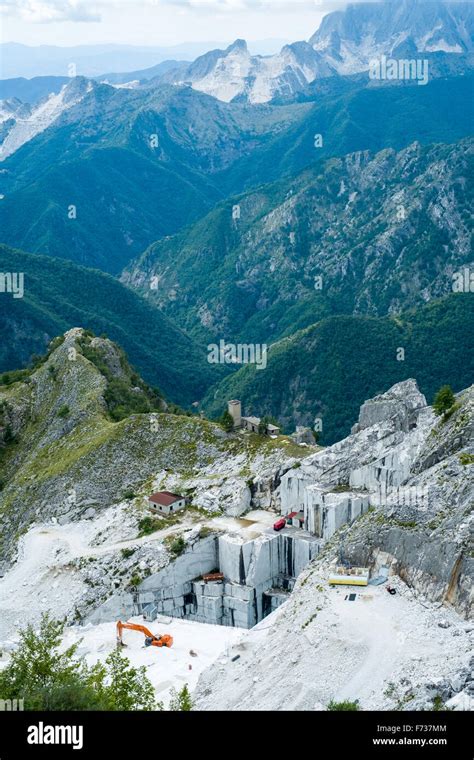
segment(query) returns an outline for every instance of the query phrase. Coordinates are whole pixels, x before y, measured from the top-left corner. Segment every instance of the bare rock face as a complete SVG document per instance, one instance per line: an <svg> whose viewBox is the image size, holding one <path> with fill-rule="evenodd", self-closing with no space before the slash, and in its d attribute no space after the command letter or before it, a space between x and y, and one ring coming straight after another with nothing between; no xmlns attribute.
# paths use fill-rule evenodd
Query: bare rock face
<svg viewBox="0 0 474 760"><path fill-rule="evenodd" d="M415 380L409 380L395 385L385 393L366 402L361 408L358 423L353 427L351 435L333 445L302 460L299 468L289 472L283 477L280 492L282 502L291 510L299 509L302 502L304 489L314 484L325 487L328 491L337 486L350 486L357 490L377 492L401 485L409 476L411 465L419 455L434 423L434 416L424 397L419 391Z"/></svg>
<svg viewBox="0 0 474 760"><path fill-rule="evenodd" d="M291 436L294 441L299 444L310 445L315 445L315 437L313 432L310 427L301 426L297 426L295 433Z"/></svg>
<svg viewBox="0 0 474 760"><path fill-rule="evenodd" d="M373 511L355 521L346 538L345 556L354 565L375 567L379 552L385 552L394 572L430 600L451 605L464 617L471 615L474 565L469 544L473 523L474 485L474 386L457 395L455 407L448 418L437 418L412 379L395 386L363 405L352 435L328 448L302 460L299 467L285 474L279 488L283 512L299 510L313 491L321 492L328 511L338 493L354 503L356 498L367 498Z"/></svg>
<svg viewBox="0 0 474 760"><path fill-rule="evenodd" d="M104 338L96 337L92 339L90 344L92 348L99 350L106 365L114 378L122 379L126 379L127 375L122 365L121 358L121 354L117 346L109 340Z"/></svg>
<svg viewBox="0 0 474 760"><path fill-rule="evenodd" d="M225 658L220 659L201 675L194 697L196 710L290 709L301 710L325 709L330 700L358 699L363 709L406 710L432 710L435 699L458 711L472 709L474 689L472 662L472 624L463 621L472 617L474 563L471 538L474 525L474 385L458 394L451 415L436 418L412 379L363 404L358 431L342 441L307 458L283 475L280 490L283 512L298 508L310 491L320 491L329 510L335 498L353 500L357 496L370 501L370 509L327 540L321 552L301 574L289 601L242 639ZM328 573L340 556L354 567L370 567L374 578L386 571L397 595L388 597L383 586L374 585L353 606L345 603L344 594L328 587Z"/></svg>
<svg viewBox="0 0 474 760"><path fill-rule="evenodd" d="M427 405L424 395L419 390L415 379L409 379L394 386L387 392L365 402L361 407L358 422L352 429L353 434L386 421L394 421L396 429L407 432L415 426L419 411Z"/></svg>
<svg viewBox="0 0 474 760"><path fill-rule="evenodd" d="M455 412L446 420L440 419L437 425L413 466L413 472L417 473L435 465L455 453L474 444L474 393L472 387L457 395Z"/></svg>

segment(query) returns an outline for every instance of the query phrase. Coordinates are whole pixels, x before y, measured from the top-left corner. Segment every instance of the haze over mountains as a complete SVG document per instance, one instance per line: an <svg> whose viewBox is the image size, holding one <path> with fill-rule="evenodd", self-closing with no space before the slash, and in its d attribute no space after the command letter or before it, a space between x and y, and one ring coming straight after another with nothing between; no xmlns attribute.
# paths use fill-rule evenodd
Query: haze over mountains
<svg viewBox="0 0 474 760"><path fill-rule="evenodd" d="M0 74L2 79L19 77L56 76L69 76L70 66L74 63L78 75L93 77L102 75L108 71L129 71L148 68L167 60L191 61L211 49L219 46L219 42L204 41L183 43L173 46L139 46L114 44L94 45L79 45L71 47L46 45L35 47L12 42L0 44L1 60ZM284 44L282 40L262 40L253 42L251 46L254 51L264 55L273 53Z"/></svg>
<svg viewBox="0 0 474 760"><path fill-rule="evenodd" d="M145 323L155 311L166 346L182 335L191 359L180 364L181 378L152 366L141 343L139 323L129 335L117 309L98 321L100 293L111 286L98 272L76 275L89 281L87 297L49 299L48 313L41 315L39 294L30 293L30 304L6 303L8 327L31 338L1 356L1 369L16 369L60 330L78 325L100 329L121 343L119 328L132 358L149 382L157 383L170 398L185 405L201 400L214 415L224 400L219 388L225 370L208 366L205 342L219 340L270 343L291 337L299 344L301 332L328 318L376 318L383 332L392 323L382 321L452 295L453 274L472 265L472 168L473 12L470 4L391 0L384 3L361 3L327 15L317 31L308 30L308 40L283 45L280 52L257 56L242 39L223 49L209 50L192 62L152 59L130 62L127 50L114 46L115 63L96 70L94 78L45 76L1 81L0 113L0 209L1 241L11 248L23 249L26 277L37 253L57 259L44 272L57 295L76 264L120 277L113 299L132 297ZM430 76L425 87L411 80L375 82L367 73L371 59L382 56L428 59ZM310 419L313 407L321 407L315 388L300 405L281 402L276 380L264 403L288 425ZM236 382L224 381L250 403L263 404L251 372L233 367ZM384 388L361 384L346 412L328 434L334 441L365 397ZM452 361L446 379L459 389L466 381ZM472 339L472 326L467 325L458 338L467 351ZM440 379L446 364L435 358L432 376ZM380 373L390 384L404 378L389 372ZM425 319L420 315L419 335L428 334ZM338 345L332 345L333 355L343 361ZM463 308L456 306L456 318L462 322ZM187 368L197 367L192 381ZM348 384L337 394L350 393ZM88 61L97 63L87 48Z"/></svg>

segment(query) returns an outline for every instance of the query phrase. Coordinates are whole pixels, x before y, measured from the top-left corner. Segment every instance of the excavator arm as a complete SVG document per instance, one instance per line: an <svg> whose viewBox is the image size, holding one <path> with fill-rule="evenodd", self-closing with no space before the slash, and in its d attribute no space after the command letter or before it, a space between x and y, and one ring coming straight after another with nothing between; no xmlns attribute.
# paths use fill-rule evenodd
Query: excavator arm
<svg viewBox="0 0 474 760"><path fill-rule="evenodd" d="M173 637L168 634L160 635L155 635L150 632L149 629L142 625L131 623L123 623L120 619L117 623L117 643L124 646L123 642L122 633L123 629L135 630L142 633L145 637L145 646L170 647L173 645Z"/></svg>

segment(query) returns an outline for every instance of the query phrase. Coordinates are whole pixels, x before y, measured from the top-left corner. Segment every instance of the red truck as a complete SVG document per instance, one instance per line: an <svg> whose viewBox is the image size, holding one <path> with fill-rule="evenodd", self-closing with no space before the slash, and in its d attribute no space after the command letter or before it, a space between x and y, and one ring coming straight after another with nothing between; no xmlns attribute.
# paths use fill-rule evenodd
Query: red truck
<svg viewBox="0 0 474 760"><path fill-rule="evenodd" d="M273 528L275 531L279 531L286 527L286 520L285 518L281 518L276 522L274 523Z"/></svg>

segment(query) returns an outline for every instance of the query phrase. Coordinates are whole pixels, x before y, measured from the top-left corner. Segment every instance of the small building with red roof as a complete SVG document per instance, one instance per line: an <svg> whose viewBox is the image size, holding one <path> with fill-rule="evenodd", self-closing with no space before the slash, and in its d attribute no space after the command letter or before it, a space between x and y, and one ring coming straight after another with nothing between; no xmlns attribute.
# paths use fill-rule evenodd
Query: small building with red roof
<svg viewBox="0 0 474 760"><path fill-rule="evenodd" d="M172 514L185 508L186 504L186 501L184 496L167 491L160 491L152 494L148 499L149 508L153 511L160 514L167 515Z"/></svg>

